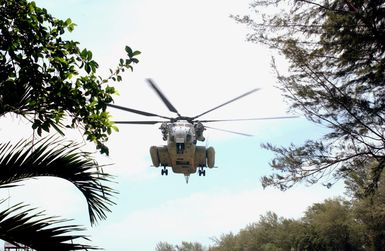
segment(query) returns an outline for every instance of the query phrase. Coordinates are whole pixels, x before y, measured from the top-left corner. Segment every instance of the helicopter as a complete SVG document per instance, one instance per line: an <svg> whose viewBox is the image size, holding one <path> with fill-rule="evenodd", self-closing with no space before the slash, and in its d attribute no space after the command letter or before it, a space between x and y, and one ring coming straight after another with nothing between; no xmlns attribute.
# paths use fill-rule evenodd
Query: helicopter
<svg viewBox="0 0 385 251"><path fill-rule="evenodd" d="M161 171L161 175L168 176L168 171L167 167L171 167L173 172L179 174L183 174L187 184L191 174L198 172L199 176L206 176L206 172L205 168L215 168L215 151L213 147L209 147L197 145L198 141L204 142L205 140L203 133L207 128L217 130L233 133L245 136L251 136L253 135L232 131L207 126L202 123L229 121L263 120L274 119L283 119L297 117L295 116L287 116L243 119L223 119L199 120L200 117L237 100L253 93L260 89L256 88L226 102L204 112L192 117L182 116L166 97L152 79L146 79L149 85L156 93L170 111L177 114L177 117L169 117L156 114L113 104L107 104L109 107L149 117L157 117L165 120L122 121L114 121L115 124L124 124L151 125L160 124L159 128L162 134L163 139L168 144L161 146L150 146L150 152L151 160L154 167L162 167Z"/></svg>

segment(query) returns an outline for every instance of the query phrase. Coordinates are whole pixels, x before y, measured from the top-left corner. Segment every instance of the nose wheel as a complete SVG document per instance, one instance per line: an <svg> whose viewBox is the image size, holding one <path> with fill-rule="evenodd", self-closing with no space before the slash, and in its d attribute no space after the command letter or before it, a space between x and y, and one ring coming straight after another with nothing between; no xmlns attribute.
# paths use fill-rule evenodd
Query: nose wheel
<svg viewBox="0 0 385 251"><path fill-rule="evenodd" d="M205 176L206 175L206 171L202 168L204 167L200 167L198 171L199 176Z"/></svg>
<svg viewBox="0 0 385 251"><path fill-rule="evenodd" d="M165 166L161 171L161 174L162 176L165 175L167 176L168 175L168 171Z"/></svg>

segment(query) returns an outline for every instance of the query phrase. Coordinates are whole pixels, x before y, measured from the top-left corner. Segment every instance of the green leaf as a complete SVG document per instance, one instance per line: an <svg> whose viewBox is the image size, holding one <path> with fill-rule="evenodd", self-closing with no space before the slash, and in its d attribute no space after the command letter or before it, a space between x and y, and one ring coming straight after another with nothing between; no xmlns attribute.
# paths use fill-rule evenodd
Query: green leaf
<svg viewBox="0 0 385 251"><path fill-rule="evenodd" d="M107 174L100 172L98 164L93 159L90 154L80 150L80 145L72 142L68 143L51 137L42 139L36 142L27 141L20 141L17 145L5 144L0 144L0 169L10 177L8 179L0 181L0 186L16 183L27 178L31 178L39 176L59 177L69 181L85 196L89 208L90 220L93 225L97 219L106 219L105 213L109 211L108 206L114 204L111 200L111 196L115 193L112 189L101 183L110 181L111 177Z"/></svg>
<svg viewBox="0 0 385 251"><path fill-rule="evenodd" d="M91 60L93 55L92 52L93 51L87 51L87 60L91 61L89 60Z"/></svg>
<svg viewBox="0 0 385 251"><path fill-rule="evenodd" d="M84 231L84 229L76 225L63 225L63 222L67 222L69 220L60 220L56 217L47 217L41 212L36 211L36 209L27 207L27 206L20 203L10 207L7 209L0 211L0 235L4 241L16 244L17 242L35 250L84 250L93 250L97 248L88 245L73 243L78 239L89 240L85 235L71 234L67 233L73 232ZM0 202L1 204L4 200Z"/></svg>
<svg viewBox="0 0 385 251"><path fill-rule="evenodd" d="M71 32L73 31L76 25L75 23L71 23L68 27L68 31Z"/></svg>
<svg viewBox="0 0 385 251"><path fill-rule="evenodd" d="M125 46L125 50L130 58L134 55L133 54L132 50L129 46Z"/></svg>
<svg viewBox="0 0 385 251"><path fill-rule="evenodd" d="M93 60L89 62L89 64L91 68L93 73L95 73L97 68L98 68L99 65L96 63L97 62Z"/></svg>
<svg viewBox="0 0 385 251"><path fill-rule="evenodd" d="M28 7L29 7L29 11L32 13L34 13L36 8L36 6L35 2L31 2Z"/></svg>
<svg viewBox="0 0 385 251"><path fill-rule="evenodd" d="M91 68L89 63L86 63L85 66L85 71L89 74L91 72Z"/></svg>
<svg viewBox="0 0 385 251"><path fill-rule="evenodd" d="M133 57L141 54L141 52L139 51L134 51L132 54Z"/></svg>
<svg viewBox="0 0 385 251"><path fill-rule="evenodd" d="M67 26L71 24L72 22L73 21L69 18L68 17L65 21L65 25Z"/></svg>
<svg viewBox="0 0 385 251"><path fill-rule="evenodd" d="M80 55L83 60L86 60L88 55L88 52L86 48L85 48L81 51Z"/></svg>
<svg viewBox="0 0 385 251"><path fill-rule="evenodd" d="M110 127L116 132L119 132L119 128L118 127L113 125L113 126Z"/></svg>

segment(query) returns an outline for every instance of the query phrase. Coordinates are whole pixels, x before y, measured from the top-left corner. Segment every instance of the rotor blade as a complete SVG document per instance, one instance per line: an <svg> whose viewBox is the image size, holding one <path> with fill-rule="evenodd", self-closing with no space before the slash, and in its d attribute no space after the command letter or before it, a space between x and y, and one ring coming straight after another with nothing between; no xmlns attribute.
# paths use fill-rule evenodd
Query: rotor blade
<svg viewBox="0 0 385 251"><path fill-rule="evenodd" d="M233 131L222 129L212 127L206 126L203 127L207 128L212 129L220 131L222 131L226 132L240 135L247 136L251 137L255 135L253 135L247 134Z"/></svg>
<svg viewBox="0 0 385 251"><path fill-rule="evenodd" d="M167 117L152 113L142 111L133 109L131 108L124 107L112 104L107 104L107 106L122 110L138 114L146 116L153 116L162 118L167 119L172 119L168 117Z"/></svg>
<svg viewBox="0 0 385 251"><path fill-rule="evenodd" d="M261 120L267 120L282 119L297 118L300 116L279 116L275 117L266 117L254 118L236 119L226 119L208 120L200 120L198 121L204 123L211 122L218 122L235 121L244 121Z"/></svg>
<svg viewBox="0 0 385 251"><path fill-rule="evenodd" d="M162 100L167 107L170 111L178 114L178 116L181 116L176 109L171 103L160 90L153 81L152 79L148 78L147 81L150 85L155 91Z"/></svg>
<svg viewBox="0 0 385 251"><path fill-rule="evenodd" d="M224 103L207 111L200 114L192 118L195 119L203 115L208 113L221 107L235 101L252 93L259 90L259 88L255 88L257 89L254 89L239 96Z"/></svg>
<svg viewBox="0 0 385 251"><path fill-rule="evenodd" d="M166 121L113 121L113 123L118 124L146 124L151 125L164 122L168 122Z"/></svg>

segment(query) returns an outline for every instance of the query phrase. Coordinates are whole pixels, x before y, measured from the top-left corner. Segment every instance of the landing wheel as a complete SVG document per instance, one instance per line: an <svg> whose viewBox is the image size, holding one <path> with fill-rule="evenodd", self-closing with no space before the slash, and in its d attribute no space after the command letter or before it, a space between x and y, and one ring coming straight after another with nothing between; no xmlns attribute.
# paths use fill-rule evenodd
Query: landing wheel
<svg viewBox="0 0 385 251"><path fill-rule="evenodd" d="M204 169L202 168L198 170L198 171L199 176L203 176L201 175L205 176L206 173Z"/></svg>
<svg viewBox="0 0 385 251"><path fill-rule="evenodd" d="M167 176L168 175L168 171L165 167L161 170L161 174L162 176L165 175Z"/></svg>

